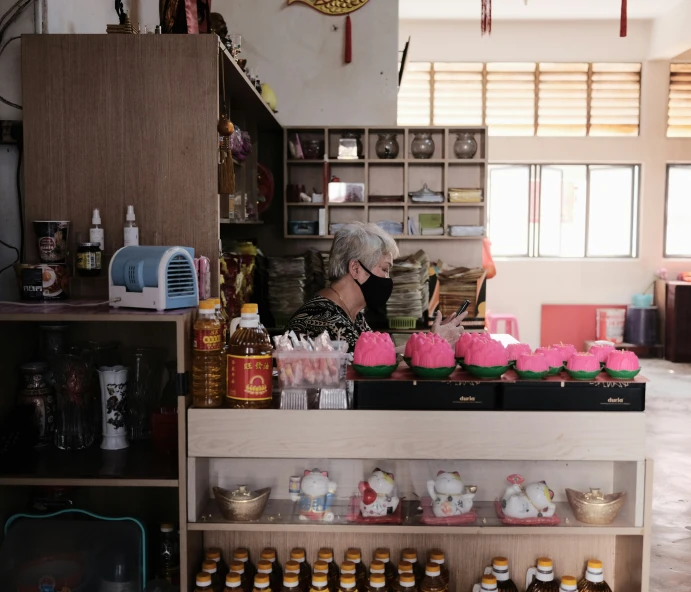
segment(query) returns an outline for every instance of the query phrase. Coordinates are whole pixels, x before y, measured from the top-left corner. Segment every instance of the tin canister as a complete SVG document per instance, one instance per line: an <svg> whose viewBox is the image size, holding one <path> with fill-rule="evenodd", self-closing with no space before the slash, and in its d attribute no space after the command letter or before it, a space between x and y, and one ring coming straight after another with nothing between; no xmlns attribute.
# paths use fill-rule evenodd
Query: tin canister
<svg viewBox="0 0 691 592"><path fill-rule="evenodd" d="M65 263L68 250L68 236L70 221L33 221L34 230L36 237L39 257L42 263Z"/></svg>
<svg viewBox="0 0 691 592"><path fill-rule="evenodd" d="M63 299L69 297L69 267L65 264L25 264L19 266L18 272L21 297L26 300L46 300Z"/></svg>

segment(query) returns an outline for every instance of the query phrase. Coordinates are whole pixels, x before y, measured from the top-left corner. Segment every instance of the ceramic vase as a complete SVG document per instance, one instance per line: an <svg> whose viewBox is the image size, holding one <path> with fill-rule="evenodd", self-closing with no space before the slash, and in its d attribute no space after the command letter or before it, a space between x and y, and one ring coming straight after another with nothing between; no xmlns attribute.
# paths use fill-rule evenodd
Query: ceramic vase
<svg viewBox="0 0 691 592"><path fill-rule="evenodd" d="M393 133L380 133L378 136L378 140L375 146L375 151L378 158L383 159L396 159L398 156L400 148L397 139L397 134Z"/></svg>
<svg viewBox="0 0 691 592"><path fill-rule="evenodd" d="M115 366L109 367L105 366L98 369L101 392L102 414L102 425L103 439L100 447L105 450L119 450L129 447L126 422L127 412L127 385L128 369L123 366Z"/></svg>
<svg viewBox="0 0 691 592"><path fill-rule="evenodd" d="M431 133L419 132L414 134L414 138L411 144L411 152L414 158L419 159L429 159L433 156L435 149L435 143L432 137Z"/></svg>
<svg viewBox="0 0 691 592"><path fill-rule="evenodd" d="M457 158L462 159L470 159L474 157L477 151L478 146L474 136L472 133L464 132L466 133L458 133L457 138L454 144L454 152Z"/></svg>

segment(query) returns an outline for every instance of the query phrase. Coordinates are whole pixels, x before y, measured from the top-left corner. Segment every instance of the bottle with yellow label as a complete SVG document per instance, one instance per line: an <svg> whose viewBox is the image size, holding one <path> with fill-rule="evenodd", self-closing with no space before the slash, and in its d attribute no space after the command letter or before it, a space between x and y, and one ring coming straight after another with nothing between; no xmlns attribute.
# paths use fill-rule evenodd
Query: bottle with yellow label
<svg viewBox="0 0 691 592"><path fill-rule="evenodd" d="M595 559L588 561L585 576L578 584L578 592L611 592L610 587L604 579L604 573L602 561Z"/></svg>
<svg viewBox="0 0 691 592"><path fill-rule="evenodd" d="M418 590L412 570L412 565L410 572L404 572L399 575L397 580L394 585L395 592L417 592Z"/></svg>
<svg viewBox="0 0 691 592"><path fill-rule="evenodd" d="M396 579L398 574L395 565L390 560L390 551L386 548L376 548L374 555L374 559L383 562L385 568L385 572L387 587L388 590L393 590Z"/></svg>
<svg viewBox="0 0 691 592"><path fill-rule="evenodd" d="M228 341L227 368L227 404L232 408L255 409L270 408L272 395L272 349L269 334L259 321L258 308L256 304L245 304L242 308L239 326L230 336Z"/></svg>
<svg viewBox="0 0 691 592"><path fill-rule="evenodd" d="M223 400L223 372L221 324L216 316L213 301L201 301L199 305L199 315L194 324L193 335L192 380L192 391L193 403L195 407L213 408L222 406Z"/></svg>
<svg viewBox="0 0 691 592"><path fill-rule="evenodd" d="M321 548L318 553L318 559L327 563L328 569L328 574L329 588L331 592L335 592L338 590L340 574L338 567L334 560L332 548ZM316 569L316 562L315 564L315 571Z"/></svg>

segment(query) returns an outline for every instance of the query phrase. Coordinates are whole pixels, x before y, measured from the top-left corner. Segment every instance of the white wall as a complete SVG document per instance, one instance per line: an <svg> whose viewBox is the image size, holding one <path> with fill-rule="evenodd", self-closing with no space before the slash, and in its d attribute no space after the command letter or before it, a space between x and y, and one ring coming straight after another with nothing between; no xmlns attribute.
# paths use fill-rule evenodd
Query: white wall
<svg viewBox="0 0 691 592"><path fill-rule="evenodd" d="M547 304L585 303L590 304L620 304L629 302L632 294L643 290L651 283L656 268L665 265L673 274L682 269L691 269L691 261L663 260L665 176L667 162L691 160L691 140L668 140L665 136L668 93L669 61L646 61L650 45L651 23L633 21L629 23L629 38L618 38L618 24L614 22L520 23L494 22L492 36L480 37L479 24L472 22L419 22L401 21L400 38L412 37L410 60L415 61L643 61L640 136L632 138L523 138L489 137L489 157L491 162L510 163L556 162L561 163L636 163L642 165L640 195L640 257L633 260L550 260L510 259L497 261L497 276L488 283L488 308L517 315L522 339L534 346L539 344L541 305Z"/></svg>
<svg viewBox="0 0 691 592"><path fill-rule="evenodd" d="M242 33L242 52L248 59L248 68L257 68L261 79L271 85L278 97L279 119L283 125L381 125L396 124L398 29L398 2L394 0L373 0L352 15L353 62L344 64L345 17L326 16L303 4L297 3L287 6L285 0L214 0L212 9L223 14L231 33Z"/></svg>

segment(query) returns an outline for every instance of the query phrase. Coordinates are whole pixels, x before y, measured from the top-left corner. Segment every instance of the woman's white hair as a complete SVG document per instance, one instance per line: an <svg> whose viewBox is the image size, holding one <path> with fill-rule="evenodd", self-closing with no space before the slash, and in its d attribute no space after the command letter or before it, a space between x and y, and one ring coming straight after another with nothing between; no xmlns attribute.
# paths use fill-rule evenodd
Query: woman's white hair
<svg viewBox="0 0 691 592"><path fill-rule="evenodd" d="M394 260L399 254L398 248L392 237L386 232L373 223L352 222L344 225L336 232L330 252L329 267L329 276L331 280L337 280L348 274L350 261L354 260L359 261L370 270L378 264L381 257L389 254Z"/></svg>

